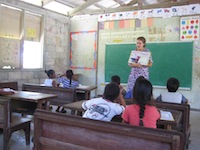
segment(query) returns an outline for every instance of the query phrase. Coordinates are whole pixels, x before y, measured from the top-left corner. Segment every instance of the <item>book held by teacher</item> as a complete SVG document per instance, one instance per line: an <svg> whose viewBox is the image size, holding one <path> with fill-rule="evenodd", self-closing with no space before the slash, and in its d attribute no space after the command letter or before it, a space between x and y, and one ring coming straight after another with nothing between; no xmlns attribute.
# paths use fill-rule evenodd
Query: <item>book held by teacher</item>
<svg viewBox="0 0 200 150"><path fill-rule="evenodd" d="M147 66L149 63L150 58L151 54L150 52L146 52L133 50L133 52L132 50L128 61L129 64L134 63L138 63L142 65Z"/></svg>

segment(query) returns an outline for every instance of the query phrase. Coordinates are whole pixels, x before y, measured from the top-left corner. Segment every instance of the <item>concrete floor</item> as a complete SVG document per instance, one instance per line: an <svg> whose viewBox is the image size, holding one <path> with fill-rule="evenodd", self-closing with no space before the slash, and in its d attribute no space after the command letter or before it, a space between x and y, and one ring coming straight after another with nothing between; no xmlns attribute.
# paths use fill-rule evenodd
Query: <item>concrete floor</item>
<svg viewBox="0 0 200 150"><path fill-rule="evenodd" d="M191 122L192 127L192 131L190 139L191 140L191 144L189 146L189 150L200 150L200 146L199 142L200 136L200 126L199 128L200 122L200 111L191 111L190 124ZM13 133L10 140L9 145L9 149L12 150L32 150L33 145L32 141L31 144L27 146L25 143L25 139L24 134L22 131L18 131L14 133ZM2 130L0 130L0 150L2 149L2 145L3 139ZM31 139L33 135L33 122L31 125Z"/></svg>

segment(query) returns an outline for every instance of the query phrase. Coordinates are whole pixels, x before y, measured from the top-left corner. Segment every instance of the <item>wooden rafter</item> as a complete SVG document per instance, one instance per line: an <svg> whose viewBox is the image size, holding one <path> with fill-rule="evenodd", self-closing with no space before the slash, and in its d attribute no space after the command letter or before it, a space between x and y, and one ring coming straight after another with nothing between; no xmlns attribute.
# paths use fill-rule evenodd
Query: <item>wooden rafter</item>
<svg viewBox="0 0 200 150"><path fill-rule="evenodd" d="M124 3L120 0L113 0L121 6L124 6Z"/></svg>
<svg viewBox="0 0 200 150"><path fill-rule="evenodd" d="M136 4L137 2L137 0L133 0L131 1L129 1L131 2L125 5L127 6L131 6Z"/></svg>
<svg viewBox="0 0 200 150"><path fill-rule="evenodd" d="M85 9L90 6L95 4L96 3L100 1L101 0L88 0L88 1L81 5L68 12L68 15L71 16L72 16Z"/></svg>
<svg viewBox="0 0 200 150"><path fill-rule="evenodd" d="M100 14L111 13L118 12L129 11L138 10L138 7L136 6L120 6L122 7L112 8L100 10L91 10L83 11L85 15L86 14ZM164 3L154 4L143 6L143 9L147 9L160 8L166 8L170 7L175 6L187 5L189 2L189 0L186 0L182 2L176 2Z"/></svg>

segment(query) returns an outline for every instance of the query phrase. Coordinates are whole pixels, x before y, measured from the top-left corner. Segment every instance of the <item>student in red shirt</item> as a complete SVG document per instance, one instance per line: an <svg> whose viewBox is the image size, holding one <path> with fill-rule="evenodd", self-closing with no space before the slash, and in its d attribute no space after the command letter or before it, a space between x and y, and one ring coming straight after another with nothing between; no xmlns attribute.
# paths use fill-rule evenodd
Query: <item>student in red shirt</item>
<svg viewBox="0 0 200 150"><path fill-rule="evenodd" d="M133 94L134 98L133 98L136 102L136 104L133 104L126 107L124 113L123 111L122 117L123 121L121 122L137 126L142 126L151 128L155 128L157 127L156 124L157 120L160 118L160 114L156 107L155 106L151 106L152 92L152 85L148 80L144 79L139 79L141 80L136 81L136 83L133 90Z"/></svg>

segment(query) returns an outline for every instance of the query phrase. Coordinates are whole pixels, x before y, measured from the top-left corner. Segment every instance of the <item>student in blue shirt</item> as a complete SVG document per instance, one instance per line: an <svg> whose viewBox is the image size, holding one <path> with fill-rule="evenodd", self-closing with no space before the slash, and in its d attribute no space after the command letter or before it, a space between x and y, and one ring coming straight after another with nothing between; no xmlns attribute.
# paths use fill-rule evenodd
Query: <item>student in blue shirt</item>
<svg viewBox="0 0 200 150"><path fill-rule="evenodd" d="M73 79L73 72L72 70L68 70L67 69L66 74L64 74L59 77L57 82L59 83L60 87L67 88L75 88L79 86L79 82L74 80ZM59 112L66 113L66 109L65 111L63 107L61 111L59 111L60 107L61 106L59 106L56 111Z"/></svg>
<svg viewBox="0 0 200 150"><path fill-rule="evenodd" d="M62 85L63 88L75 88L79 86L79 82L74 80L73 79L73 71L72 70L68 70L67 69L66 74L62 75L59 79L58 77L58 83Z"/></svg>

